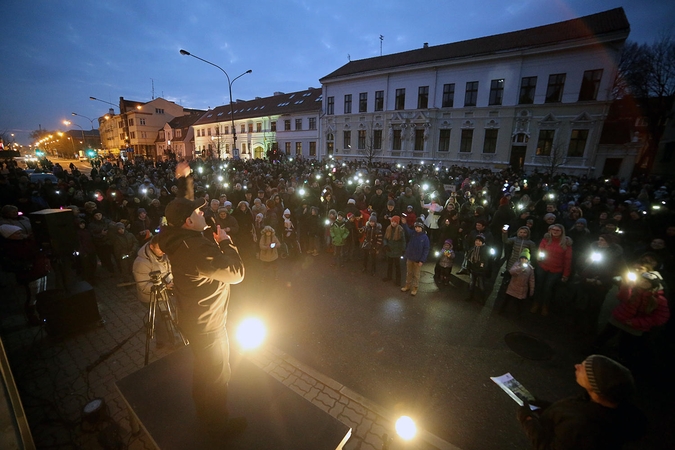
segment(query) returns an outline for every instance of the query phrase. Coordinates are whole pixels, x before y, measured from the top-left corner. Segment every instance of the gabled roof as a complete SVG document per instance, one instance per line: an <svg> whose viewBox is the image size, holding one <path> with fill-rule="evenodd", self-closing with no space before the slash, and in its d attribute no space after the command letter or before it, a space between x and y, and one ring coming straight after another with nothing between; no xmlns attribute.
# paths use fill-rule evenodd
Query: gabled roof
<svg viewBox="0 0 675 450"><path fill-rule="evenodd" d="M521 50L592 37L615 32L629 32L630 27L623 8L618 8L570 20L523 30L436 46L430 46L404 52L359 60L351 61L328 75L319 80L323 83L328 80L350 75L405 66L449 60L472 56L488 55L508 51Z"/></svg>
<svg viewBox="0 0 675 450"><path fill-rule="evenodd" d="M260 98L247 101L238 101L232 104L235 120L267 116L297 113L319 112L321 108L322 89L318 88L309 88L311 89L286 94L282 93L278 93L270 97ZM231 121L231 114L230 105L227 104L206 112L194 125Z"/></svg>
<svg viewBox="0 0 675 450"><path fill-rule="evenodd" d="M169 122L169 126L173 129L186 129L190 127L206 113L206 111L200 110L191 110L192 112L183 116L176 117Z"/></svg>

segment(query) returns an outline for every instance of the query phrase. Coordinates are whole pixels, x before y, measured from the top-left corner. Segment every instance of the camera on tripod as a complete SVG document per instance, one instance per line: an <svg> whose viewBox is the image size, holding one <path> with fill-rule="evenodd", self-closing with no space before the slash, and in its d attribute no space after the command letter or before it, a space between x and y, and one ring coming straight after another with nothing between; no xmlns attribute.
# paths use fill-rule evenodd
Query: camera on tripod
<svg viewBox="0 0 675 450"><path fill-rule="evenodd" d="M163 278L160 271L150 271L149 274L151 280L154 286L169 285L171 282L171 274L166 274Z"/></svg>

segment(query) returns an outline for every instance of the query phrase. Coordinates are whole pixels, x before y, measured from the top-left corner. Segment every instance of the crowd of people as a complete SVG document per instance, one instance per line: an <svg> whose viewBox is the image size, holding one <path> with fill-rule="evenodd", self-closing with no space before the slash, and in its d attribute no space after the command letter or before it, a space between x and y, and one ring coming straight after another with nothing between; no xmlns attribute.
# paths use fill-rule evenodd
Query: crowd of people
<svg viewBox="0 0 675 450"><path fill-rule="evenodd" d="M204 225L203 237L217 246L224 239L236 248L249 274L257 270L277 279L279 259L312 258L328 252L335 271L343 267L358 268L367 276L383 275L382 283L394 283L402 292L417 296L422 265L434 262L434 278L440 289L466 289L462 297L483 303L495 288L499 313L572 316L579 331L592 338L596 350L603 351L616 340L615 356L633 369L656 357L657 340L672 349L675 334L668 320L672 306L671 288L675 271L675 185L669 180L646 176L625 179L494 171L436 164L394 164L378 162L294 159L286 158L280 161L197 159L181 166L177 161L105 160L84 176L72 163L68 169L46 161L41 165L55 175L59 182L32 183L26 172L10 160L0 170L0 239L3 271L15 273L19 284L25 286L50 270L50 251L32 237L30 214L48 208L71 210L76 239L73 263L82 278L94 284L102 271L126 281L144 279L153 270L170 276L171 262L167 254L181 251L169 237L177 226L192 231ZM188 210L167 214L167 207L183 188L178 172L192 181L189 207L199 205L199 214L192 218ZM602 331L597 329L603 304L610 292L616 292L618 303ZM138 284L139 298L147 302L151 283ZM168 223L172 214L182 223Z"/></svg>

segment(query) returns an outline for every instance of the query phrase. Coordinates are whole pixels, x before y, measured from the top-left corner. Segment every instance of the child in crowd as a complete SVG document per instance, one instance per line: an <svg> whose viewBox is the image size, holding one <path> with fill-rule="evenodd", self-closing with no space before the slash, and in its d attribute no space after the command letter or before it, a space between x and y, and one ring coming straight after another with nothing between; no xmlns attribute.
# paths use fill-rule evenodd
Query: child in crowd
<svg viewBox="0 0 675 450"><path fill-rule="evenodd" d="M489 253L489 249L485 244L485 237L479 233L474 240L474 247L469 250L465 255L466 263L466 267L469 272L470 277L469 288L469 297L465 300L470 301L477 298L482 304L485 300L484 296L485 292L485 281L491 277L491 263L492 259Z"/></svg>
<svg viewBox="0 0 675 450"><path fill-rule="evenodd" d="M345 217L343 212L339 211L334 223L330 227L330 236L334 251L334 261L333 265L339 265L340 267L344 266L345 262L344 248L346 244L349 233L344 218Z"/></svg>
<svg viewBox="0 0 675 450"><path fill-rule="evenodd" d="M530 262L531 255L529 249L523 249L517 262L508 270L511 277L508 285L503 303L499 309L499 313L503 313L506 309L507 305L512 302L518 306L518 312L520 313L526 300L534 294L535 284L534 269Z"/></svg>
<svg viewBox="0 0 675 450"><path fill-rule="evenodd" d="M265 273L272 273L274 279L277 279L277 261L279 257L278 250L280 243L279 239L276 236L274 228L268 225L263 228L261 236L259 240L259 247L260 251L259 258L265 267Z"/></svg>
<svg viewBox="0 0 675 450"><path fill-rule="evenodd" d="M435 278L437 282L446 285L448 285L450 281L450 277L455 257L455 253L453 249L453 242L450 238L444 241L444 242L439 259L438 260L435 267Z"/></svg>

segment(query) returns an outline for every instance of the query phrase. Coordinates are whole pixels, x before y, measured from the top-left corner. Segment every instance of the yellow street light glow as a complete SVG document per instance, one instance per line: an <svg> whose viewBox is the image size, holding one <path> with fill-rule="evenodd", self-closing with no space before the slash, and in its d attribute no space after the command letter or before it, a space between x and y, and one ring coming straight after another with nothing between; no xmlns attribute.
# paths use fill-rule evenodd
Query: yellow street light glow
<svg viewBox="0 0 675 450"><path fill-rule="evenodd" d="M262 320L255 318L248 318L242 321L237 330L236 337L243 350L251 350L260 346L264 341L266 334L266 330Z"/></svg>
<svg viewBox="0 0 675 450"><path fill-rule="evenodd" d="M405 440L410 440L414 438L417 432L416 426L414 422L410 417L406 416L402 416L396 421L395 425L395 429L399 437Z"/></svg>

